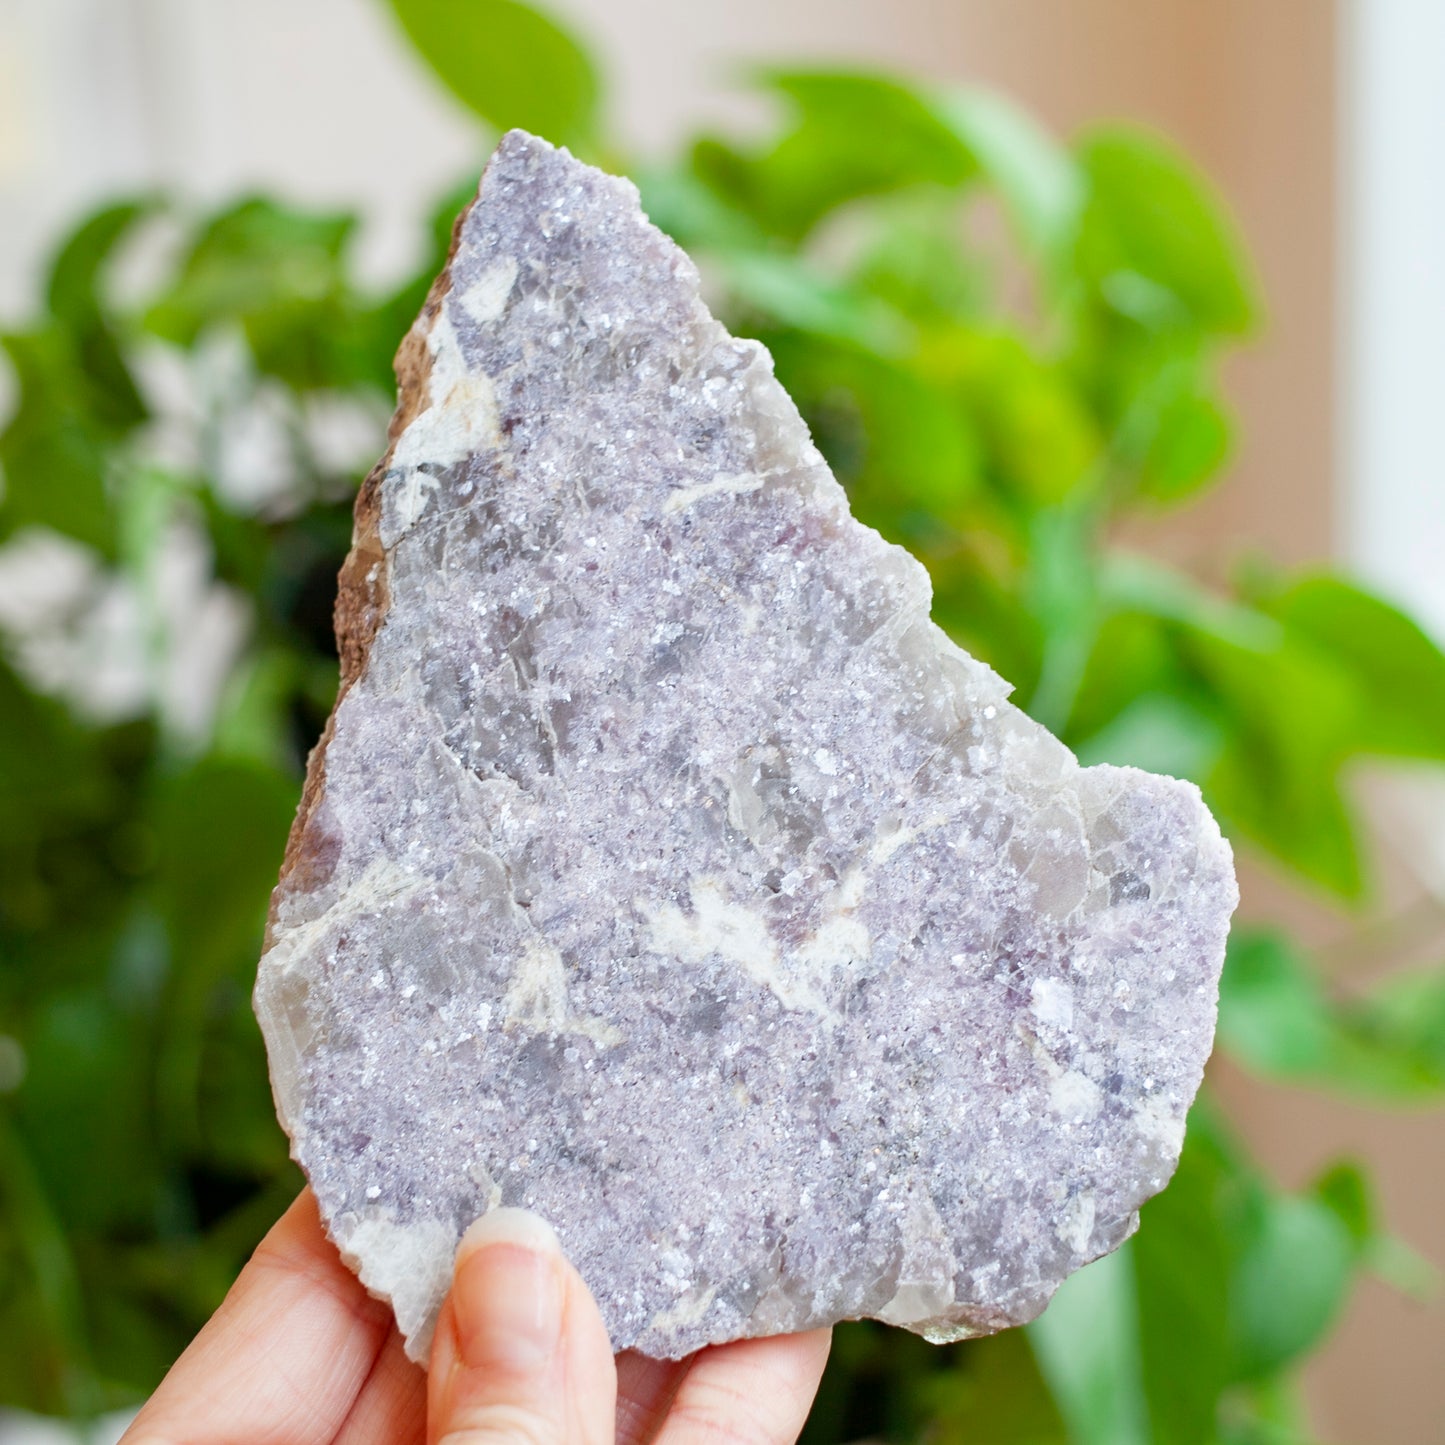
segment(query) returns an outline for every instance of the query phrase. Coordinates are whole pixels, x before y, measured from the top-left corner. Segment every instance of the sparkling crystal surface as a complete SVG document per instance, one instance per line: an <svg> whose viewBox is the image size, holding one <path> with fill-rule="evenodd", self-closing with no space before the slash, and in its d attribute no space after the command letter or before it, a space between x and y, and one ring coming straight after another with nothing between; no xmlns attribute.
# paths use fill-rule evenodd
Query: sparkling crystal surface
<svg viewBox="0 0 1445 1445"><path fill-rule="evenodd" d="M496 1203L530 1206L551 1222L598 1298L615 1345L673 1357L708 1343L871 1315L944 1339L1029 1320L1069 1272L1120 1244L1172 1170L1211 1041L1226 925L1236 897L1230 853L1193 786L1127 769L1088 768L1007 701L1008 686L929 622L930 587L921 565L856 521L759 345L731 338L701 304L695 267L641 215L635 190L518 131L494 155L445 271L397 360L402 398L388 454L364 487L337 610L344 691L316 756L277 892L256 993L279 1111L335 1240L371 1290L391 1300L413 1356L423 1357L458 1236Z"/></svg>

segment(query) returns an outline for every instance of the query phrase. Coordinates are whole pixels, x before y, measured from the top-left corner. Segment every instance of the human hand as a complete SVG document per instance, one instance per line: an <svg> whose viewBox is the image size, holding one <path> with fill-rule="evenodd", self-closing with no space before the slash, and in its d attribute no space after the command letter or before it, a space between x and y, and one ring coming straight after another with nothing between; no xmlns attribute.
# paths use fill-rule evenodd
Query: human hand
<svg viewBox="0 0 1445 1445"><path fill-rule="evenodd" d="M137 1417L120 1445L403 1445L686 1445L792 1445L803 1425L826 1360L830 1332L743 1341L707 1349L681 1362L655 1361L629 1352L613 1357L596 1303L542 1220L518 1210L498 1210L473 1226L459 1247L454 1281L438 1324L428 1374L406 1358L388 1306L370 1298L323 1233L314 1197L306 1189L264 1239L225 1300Z"/></svg>

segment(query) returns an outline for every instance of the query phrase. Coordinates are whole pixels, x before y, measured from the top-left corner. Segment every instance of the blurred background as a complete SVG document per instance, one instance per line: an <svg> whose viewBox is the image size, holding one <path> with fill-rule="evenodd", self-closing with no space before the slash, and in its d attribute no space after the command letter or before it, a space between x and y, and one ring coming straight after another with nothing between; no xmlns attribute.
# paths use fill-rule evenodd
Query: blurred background
<svg viewBox="0 0 1445 1445"><path fill-rule="evenodd" d="M651 213L696 254L729 324L764 338L863 516L922 555L934 573L940 622L1018 685L1020 700L1091 760L1137 761L1197 778L1240 850L1245 894L1210 1088L1177 1184L1147 1211L1138 1245L1013 1344L931 1352L863 1328L847 1336L812 1430L815 1439L1420 1442L1445 1439L1445 1309L1433 1272L1445 1259L1445 657L1445 484L1437 436L1445 371L1445 10L1432 0L745 0L711 8L635 0L553 0L550 25L487 0L0 0L0 467L0 808L0 1405L84 1418L126 1406L164 1368L296 1184L273 1120L245 995L304 755L330 708L329 606L355 482L377 454L390 403L386 368L499 126L521 121L640 181Z"/></svg>

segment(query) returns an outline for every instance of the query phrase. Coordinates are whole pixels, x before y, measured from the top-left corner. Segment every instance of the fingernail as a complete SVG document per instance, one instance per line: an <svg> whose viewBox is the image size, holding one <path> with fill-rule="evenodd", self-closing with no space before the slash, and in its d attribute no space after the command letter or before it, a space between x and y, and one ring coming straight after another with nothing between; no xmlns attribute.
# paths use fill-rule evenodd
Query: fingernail
<svg viewBox="0 0 1445 1445"><path fill-rule="evenodd" d="M554 1231L538 1216L522 1209L499 1208L482 1217L469 1228L458 1246L452 1297L459 1355L466 1368L481 1370L534 1371L554 1355L560 1342L564 1292L561 1249Z"/></svg>

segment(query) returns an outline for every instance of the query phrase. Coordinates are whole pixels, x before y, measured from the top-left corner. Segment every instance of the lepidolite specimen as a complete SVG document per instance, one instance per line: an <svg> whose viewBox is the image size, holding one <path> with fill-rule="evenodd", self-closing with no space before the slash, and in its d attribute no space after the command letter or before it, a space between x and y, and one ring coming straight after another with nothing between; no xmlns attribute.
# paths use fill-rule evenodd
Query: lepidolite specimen
<svg viewBox="0 0 1445 1445"><path fill-rule="evenodd" d="M401 398L388 454L364 486L338 605L343 691L311 772L274 903L256 994L279 1111L337 1243L422 1357L460 1232L497 1202L529 1206L550 1220L600 1301L614 1345L674 1357L708 1343L871 1315L944 1340L1028 1320L1069 1272L1121 1243L1172 1170L1212 1036L1218 972L1235 891L1229 851L1193 786L1127 769L1087 768L1006 700L1008 687L929 622L930 587L922 566L855 520L759 344L732 339L700 302L694 265L641 215L635 189L519 131L504 138L458 231L453 255L397 359Z"/></svg>

